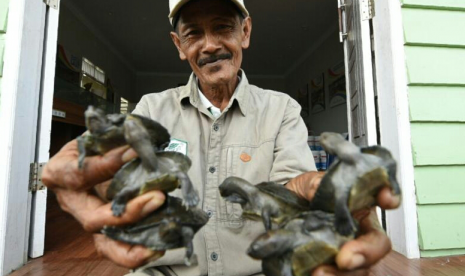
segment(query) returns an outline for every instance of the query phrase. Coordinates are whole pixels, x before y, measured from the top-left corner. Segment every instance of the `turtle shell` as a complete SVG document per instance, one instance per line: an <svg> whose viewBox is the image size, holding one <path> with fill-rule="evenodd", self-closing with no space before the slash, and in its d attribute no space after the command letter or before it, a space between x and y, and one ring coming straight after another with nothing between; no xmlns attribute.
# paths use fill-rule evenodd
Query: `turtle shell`
<svg viewBox="0 0 465 276"><path fill-rule="evenodd" d="M292 206L297 209L308 210L309 205L308 201L298 196L292 191L288 189L283 185L281 185L275 182L263 182L256 185L259 190L283 202Z"/></svg>
<svg viewBox="0 0 465 276"><path fill-rule="evenodd" d="M332 263L341 246L348 241L353 239L353 236L343 236L337 233L334 227L334 214L317 211L309 211L301 214L290 221L281 229L269 231L256 239L249 249L249 255L255 258L262 258L262 264L263 272L268 276L287 275L301 276L306 275L310 275L313 270L320 265Z"/></svg>
<svg viewBox="0 0 465 276"><path fill-rule="evenodd" d="M182 204L182 200L178 198L168 196L163 206L143 219L134 224L124 227L105 227L101 232L111 238L116 240L135 245L142 245L153 250L164 250L184 247L187 243L192 241L186 241L183 235L183 228L187 227L195 233L208 222L208 215L200 209L194 207L187 209Z"/></svg>

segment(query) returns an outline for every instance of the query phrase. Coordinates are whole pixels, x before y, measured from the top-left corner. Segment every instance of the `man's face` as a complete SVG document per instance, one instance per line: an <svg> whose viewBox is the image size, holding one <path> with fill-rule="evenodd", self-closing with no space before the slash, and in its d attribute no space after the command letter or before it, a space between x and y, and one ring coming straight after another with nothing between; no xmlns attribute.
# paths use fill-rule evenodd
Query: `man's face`
<svg viewBox="0 0 465 276"><path fill-rule="evenodd" d="M248 48L250 42L251 24L251 18L242 19L232 5L226 0L200 0L188 2L182 10L177 25L177 32L172 32L171 36L178 50L182 60L187 60L196 75L202 83L213 86L223 84L227 84L235 81L242 62L242 49Z"/></svg>

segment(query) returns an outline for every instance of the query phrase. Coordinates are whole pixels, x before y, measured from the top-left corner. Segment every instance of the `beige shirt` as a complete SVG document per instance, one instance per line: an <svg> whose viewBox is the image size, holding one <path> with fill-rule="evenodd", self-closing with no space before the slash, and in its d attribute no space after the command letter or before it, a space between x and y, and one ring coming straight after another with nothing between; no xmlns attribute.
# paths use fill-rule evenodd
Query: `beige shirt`
<svg viewBox="0 0 465 276"><path fill-rule="evenodd" d="M216 120L200 101L197 82L192 74L187 85L162 92L145 95L138 104L134 112L158 121L168 129L172 138L187 144L187 155L192 161L192 166L188 173L201 198L200 207L211 216L209 222L194 237L194 250L198 260L198 265L189 267L184 266L184 249L168 250L163 258L150 265L169 265L171 271L180 276L189 275L251 275L261 272L261 262L252 259L246 254L246 250L254 239L265 230L262 222L243 219L241 205L225 202L220 195L218 187L226 177L233 176L241 177L255 184L265 181L274 181L284 184L301 173L316 170L311 152L307 144L307 129L300 115L301 108L295 100L285 94L259 88L249 84L244 72L241 70L241 80L229 104ZM173 195L180 196L180 191L176 190Z"/></svg>

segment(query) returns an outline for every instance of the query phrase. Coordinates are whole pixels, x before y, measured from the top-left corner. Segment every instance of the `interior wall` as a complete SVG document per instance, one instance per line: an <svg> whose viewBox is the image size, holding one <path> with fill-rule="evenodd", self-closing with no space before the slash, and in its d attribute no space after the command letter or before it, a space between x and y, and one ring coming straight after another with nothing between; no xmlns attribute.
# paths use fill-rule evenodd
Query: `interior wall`
<svg viewBox="0 0 465 276"><path fill-rule="evenodd" d="M182 85L187 84L190 75L186 74L165 74L138 73L136 79L136 89L139 99L144 95L150 93L159 92ZM278 76L263 76L247 75L249 83L265 89L276 90L274 91L285 92L285 78Z"/></svg>
<svg viewBox="0 0 465 276"><path fill-rule="evenodd" d="M108 48L94 32L83 23L82 19L78 19L67 5L61 5L60 11L58 37L58 43L68 50L74 55L88 58L97 66L103 69L110 79L116 95L120 95L133 103L139 100L135 91L135 73L111 51Z"/></svg>
<svg viewBox="0 0 465 276"><path fill-rule="evenodd" d="M298 89L307 84L313 79L325 72L331 67L344 59L343 44L339 42L339 34L337 29L332 33L325 40L294 70L289 73L286 79L286 92L296 99ZM329 103L328 86L327 77L325 77L325 103L326 109L320 113L312 114L311 110L309 115L304 118L308 128L313 131L314 134L318 135L322 132L329 131L342 133L348 131L347 114L347 105L343 104L335 107L330 107ZM309 103L310 109L311 109L311 103Z"/></svg>

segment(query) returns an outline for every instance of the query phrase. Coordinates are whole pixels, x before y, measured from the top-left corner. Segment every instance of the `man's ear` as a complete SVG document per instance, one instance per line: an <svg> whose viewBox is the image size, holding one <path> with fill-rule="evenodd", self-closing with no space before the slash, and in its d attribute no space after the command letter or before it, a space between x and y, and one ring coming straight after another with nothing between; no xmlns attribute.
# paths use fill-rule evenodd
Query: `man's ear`
<svg viewBox="0 0 465 276"><path fill-rule="evenodd" d="M241 44L243 49L247 49L249 47L250 43L252 28L252 21L251 17L248 17L244 19L242 23L242 42Z"/></svg>
<svg viewBox="0 0 465 276"><path fill-rule="evenodd" d="M186 60L187 58L185 54L183 52L180 46L180 40L179 35L175 32L171 32L170 35L172 39L173 42L178 50L180 59L182 60Z"/></svg>

